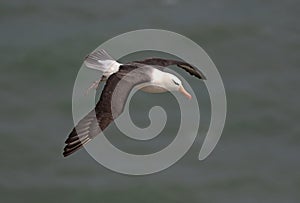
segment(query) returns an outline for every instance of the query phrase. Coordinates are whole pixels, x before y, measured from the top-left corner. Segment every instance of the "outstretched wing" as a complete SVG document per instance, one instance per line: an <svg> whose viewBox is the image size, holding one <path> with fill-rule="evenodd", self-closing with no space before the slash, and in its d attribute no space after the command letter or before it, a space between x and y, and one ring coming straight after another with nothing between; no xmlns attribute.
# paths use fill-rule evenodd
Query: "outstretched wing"
<svg viewBox="0 0 300 203"><path fill-rule="evenodd" d="M115 119L123 112L123 109L130 91L137 85L144 83L149 82L151 78L150 77L145 68L139 68L133 65L123 65L117 73L115 73L109 77L103 90L99 100L94 109L85 116L74 128L71 132L66 141L65 140L66 145L64 149L63 155L67 156L73 153L82 147L82 145L88 142L96 136L108 126Z"/></svg>
<svg viewBox="0 0 300 203"><path fill-rule="evenodd" d="M152 65L156 65L161 67L165 67L173 65L176 65L181 68L188 72L192 75L200 79L201 79L205 80L206 78L202 72L197 69L197 68L190 64L182 61L173 60L169 59L155 58L150 58L140 61L136 61L134 62L143 64Z"/></svg>

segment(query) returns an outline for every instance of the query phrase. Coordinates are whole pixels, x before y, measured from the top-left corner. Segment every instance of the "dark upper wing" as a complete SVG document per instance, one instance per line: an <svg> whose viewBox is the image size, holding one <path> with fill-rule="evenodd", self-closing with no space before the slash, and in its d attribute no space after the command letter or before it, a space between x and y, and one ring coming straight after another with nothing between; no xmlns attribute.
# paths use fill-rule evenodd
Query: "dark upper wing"
<svg viewBox="0 0 300 203"><path fill-rule="evenodd" d="M202 72L200 71L195 67L188 63L181 61L158 58L150 58L140 61L135 61L136 63L140 63L150 65L157 65L163 67L165 67L173 65L177 65L177 66L182 68L186 71L190 73L192 75L196 76L197 78L205 80L206 78Z"/></svg>
<svg viewBox="0 0 300 203"><path fill-rule="evenodd" d="M82 145L86 143L96 136L102 131L116 118L123 112L123 109L130 91L137 85L143 83L149 82L150 80L149 74L147 74L147 70L138 67L133 65L123 65L118 72L110 76L108 79L100 97L100 99L93 110L86 115L77 125L72 131L65 142L66 144L63 154L65 157L71 154L82 147Z"/></svg>

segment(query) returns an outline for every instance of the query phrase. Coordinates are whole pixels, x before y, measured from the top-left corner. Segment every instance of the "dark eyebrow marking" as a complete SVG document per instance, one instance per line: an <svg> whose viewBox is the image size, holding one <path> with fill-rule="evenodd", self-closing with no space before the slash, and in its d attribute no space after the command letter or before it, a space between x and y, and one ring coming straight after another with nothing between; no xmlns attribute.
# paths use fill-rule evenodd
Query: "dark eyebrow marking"
<svg viewBox="0 0 300 203"><path fill-rule="evenodd" d="M179 85L179 83L175 82L173 79L171 80L175 83L173 84Z"/></svg>

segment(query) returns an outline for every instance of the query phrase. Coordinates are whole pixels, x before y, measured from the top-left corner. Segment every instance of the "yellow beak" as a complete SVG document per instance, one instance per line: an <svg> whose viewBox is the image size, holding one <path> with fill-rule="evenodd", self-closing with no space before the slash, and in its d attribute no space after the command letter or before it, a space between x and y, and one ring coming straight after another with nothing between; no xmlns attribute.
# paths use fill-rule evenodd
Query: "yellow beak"
<svg viewBox="0 0 300 203"><path fill-rule="evenodd" d="M184 86L180 86L180 87L178 91L188 98L189 100L193 98L192 97L183 87Z"/></svg>

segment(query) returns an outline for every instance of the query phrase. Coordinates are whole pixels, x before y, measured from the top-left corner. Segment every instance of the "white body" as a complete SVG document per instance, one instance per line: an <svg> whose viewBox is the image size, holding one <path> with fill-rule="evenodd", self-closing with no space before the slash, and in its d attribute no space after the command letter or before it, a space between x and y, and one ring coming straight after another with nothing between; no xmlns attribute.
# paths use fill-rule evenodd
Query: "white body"
<svg viewBox="0 0 300 203"><path fill-rule="evenodd" d="M177 77L173 75L172 74L161 71L157 69L154 69L151 76L152 79L150 83L144 84L142 88L141 89L142 91L150 93L161 93L165 92L170 91L168 87L169 86L167 82L166 84L166 79L169 77Z"/></svg>

